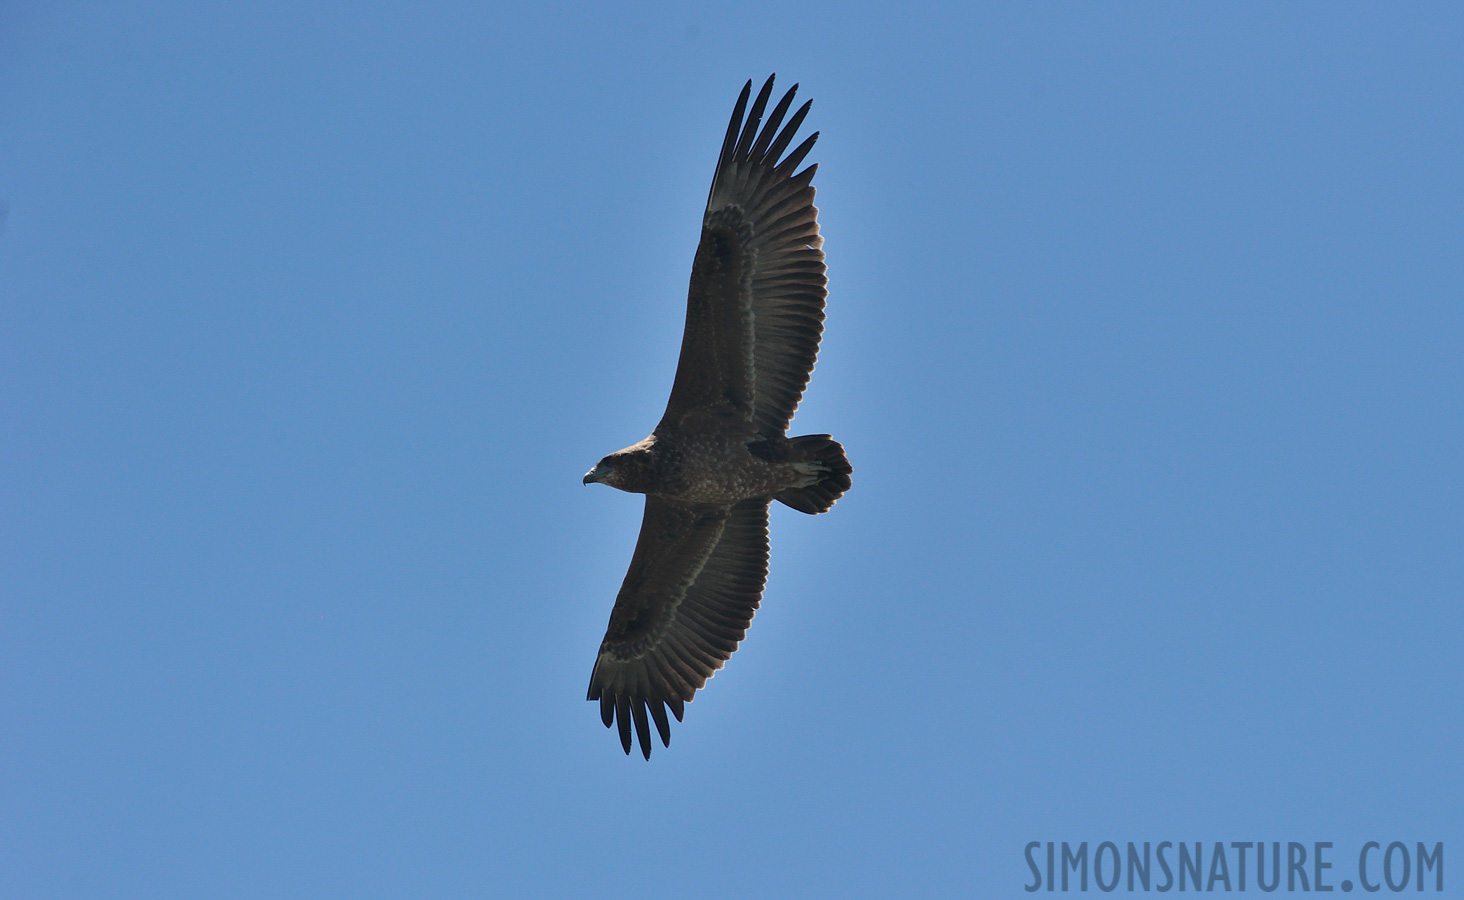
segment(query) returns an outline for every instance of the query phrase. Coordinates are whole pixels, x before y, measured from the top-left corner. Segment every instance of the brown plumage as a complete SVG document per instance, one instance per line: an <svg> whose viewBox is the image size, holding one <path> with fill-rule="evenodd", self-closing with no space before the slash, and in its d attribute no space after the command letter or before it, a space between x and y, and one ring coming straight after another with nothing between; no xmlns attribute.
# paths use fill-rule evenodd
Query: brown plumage
<svg viewBox="0 0 1464 900"><path fill-rule="evenodd" d="M809 515L827 511L850 486L851 468L840 445L828 435L785 436L814 366L824 319L826 278L812 183L816 164L794 173L818 137L816 132L783 157L812 103L802 105L780 130L798 86L787 92L758 131L774 82L770 76L748 111L751 81L740 92L717 164L691 277L683 343L667 410L649 438L602 459L583 479L647 495L641 532L591 676L588 699L598 701L605 726L617 725L624 752L630 753L633 727L645 758L651 757L651 723L669 747L668 707L680 722L685 705L736 650L759 604L768 568L768 507L773 498Z"/></svg>

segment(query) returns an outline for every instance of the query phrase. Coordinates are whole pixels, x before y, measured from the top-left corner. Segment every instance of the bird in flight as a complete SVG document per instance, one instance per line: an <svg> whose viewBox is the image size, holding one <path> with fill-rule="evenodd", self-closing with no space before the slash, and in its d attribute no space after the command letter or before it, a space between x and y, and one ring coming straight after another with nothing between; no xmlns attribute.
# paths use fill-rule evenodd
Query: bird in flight
<svg viewBox="0 0 1464 900"><path fill-rule="evenodd" d="M827 435L786 436L788 427L813 370L823 326L827 279L812 182L817 165L796 171L819 137L816 132L784 155L812 105L807 101L783 124L797 90L795 84L762 121L775 81L770 76L748 109L752 81L741 90L719 155L692 269L682 347L666 411L649 438L602 458L582 480L647 495L642 527L592 672L587 699L598 702L605 727L617 725L622 748L630 754L633 727L644 757L650 759L652 721L666 747L671 734L666 708L681 722L685 705L735 651L759 605L767 573L769 505L775 499L807 515L826 512L851 485L851 467L840 444Z"/></svg>

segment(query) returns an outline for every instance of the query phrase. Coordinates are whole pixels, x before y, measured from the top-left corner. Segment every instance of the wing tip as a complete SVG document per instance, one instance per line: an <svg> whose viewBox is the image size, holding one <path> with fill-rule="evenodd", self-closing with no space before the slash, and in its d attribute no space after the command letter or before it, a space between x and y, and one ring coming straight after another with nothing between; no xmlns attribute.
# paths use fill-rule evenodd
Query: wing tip
<svg viewBox="0 0 1464 900"><path fill-rule="evenodd" d="M712 209L723 183L730 179L740 184L750 178L757 180L767 176L751 174L765 170L776 181L786 177L797 162L779 161L812 106L812 99L806 100L788 120L784 121L784 116L802 85L797 82L785 93L767 119L763 119L777 74L772 72L754 97L752 93L753 79L747 79L740 93L727 128L708 197L708 212ZM789 156L807 154L817 137L816 133Z"/></svg>
<svg viewBox="0 0 1464 900"><path fill-rule="evenodd" d="M606 728L616 728L623 752L629 757L633 746L638 746L644 758L649 762L654 745L651 728L652 724L663 746L669 748L671 733L670 723L666 713L666 705L670 704L678 722L682 721L681 703L654 699L618 697L610 701L607 694L601 701L601 719Z"/></svg>

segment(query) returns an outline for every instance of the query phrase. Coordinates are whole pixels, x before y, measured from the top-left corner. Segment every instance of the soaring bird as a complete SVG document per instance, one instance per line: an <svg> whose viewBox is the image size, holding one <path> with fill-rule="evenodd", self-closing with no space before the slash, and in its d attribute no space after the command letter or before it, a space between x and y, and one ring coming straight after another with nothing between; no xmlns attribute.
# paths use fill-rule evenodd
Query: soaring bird
<svg viewBox="0 0 1464 900"><path fill-rule="evenodd" d="M775 499L807 515L826 512L851 485L851 467L840 444L827 435L786 436L814 366L823 326L827 279L812 182L817 165L796 171L819 137L816 131L784 156L812 104L807 101L783 124L798 87L793 86L762 122L775 80L770 76L748 110L752 81L741 90L718 158L691 273L685 329L676 373L665 414L647 439L602 458L582 479L646 495L643 524L591 675L587 699L598 702L605 727L617 726L623 750L630 754L632 725L646 760L652 754L651 721L669 748L668 708L681 722L685 705L736 650L759 605L767 574L769 505Z"/></svg>

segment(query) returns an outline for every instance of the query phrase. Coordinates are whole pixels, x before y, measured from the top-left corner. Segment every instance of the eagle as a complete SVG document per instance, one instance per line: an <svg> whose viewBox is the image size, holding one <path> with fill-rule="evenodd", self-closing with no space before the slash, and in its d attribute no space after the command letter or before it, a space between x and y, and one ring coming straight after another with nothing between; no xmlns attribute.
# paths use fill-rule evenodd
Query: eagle
<svg viewBox="0 0 1464 900"><path fill-rule="evenodd" d="M817 165L798 169L818 138L817 131L784 155L812 105L807 101L783 124L799 86L788 91L763 121L775 79L770 76L748 110L752 81L739 94L716 165L690 279L685 327L677 368L665 414L648 438L602 458L582 480L646 495L643 521L627 574L618 594L590 678L587 700L598 701L604 726L616 725L624 752L630 754L632 726L646 760L652 754L651 721L667 748L671 737L667 709L681 722L685 706L737 649L760 602L767 574L769 506L774 499L808 515L826 512L850 487L852 470L842 446L828 434L787 437L788 428L814 367L823 327L827 279L812 182Z"/></svg>

